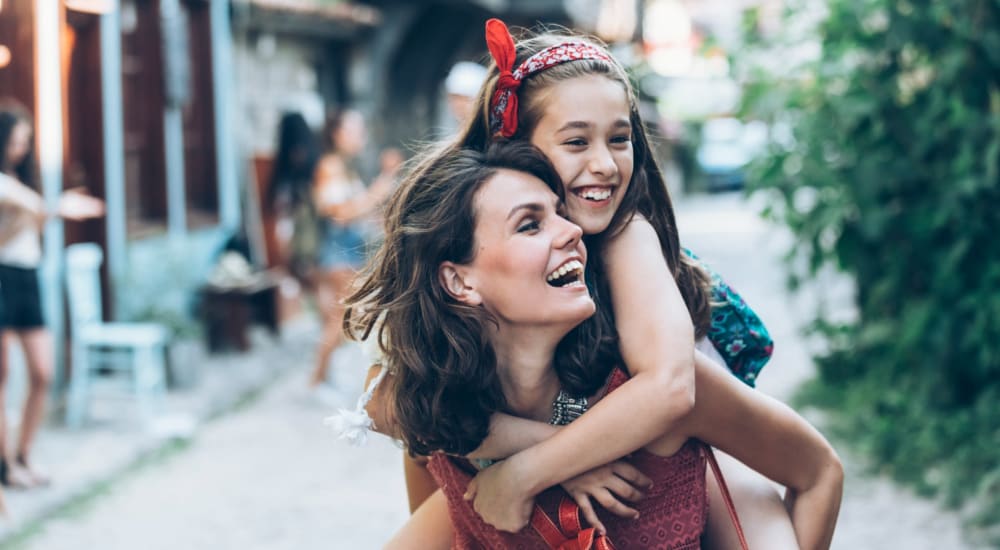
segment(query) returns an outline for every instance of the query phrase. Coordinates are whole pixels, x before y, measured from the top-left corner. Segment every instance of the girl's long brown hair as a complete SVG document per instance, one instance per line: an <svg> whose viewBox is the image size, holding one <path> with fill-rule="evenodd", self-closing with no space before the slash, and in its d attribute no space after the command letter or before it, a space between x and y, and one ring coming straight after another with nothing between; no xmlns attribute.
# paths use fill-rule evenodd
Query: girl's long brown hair
<svg viewBox="0 0 1000 550"><path fill-rule="evenodd" d="M518 114L518 130L511 139L529 141L543 114L547 101L555 100L544 92L560 82L587 75L600 75L619 83L625 90L629 103L635 169L627 191L608 228L602 233L585 237L592 264L603 274L600 264L604 243L622 231L637 214L649 221L658 235L662 252L674 277L691 316L697 338L706 335L711 322L709 291L711 282L707 273L681 250L673 207L664 179L653 155L644 125L640 117L635 92L622 65L597 59L586 59L566 62L527 76L522 82L517 92L520 106ZM452 146L485 149L494 138L489 131L489 101L496 86L499 73L494 62L477 99L476 115L469 122ZM549 32L516 41L515 68L532 55L546 48L570 40L587 42L599 48L605 48L599 41L574 34ZM602 283L607 279L599 275L595 295L598 315L607 325L606 330L614 332L613 310L608 290Z"/></svg>

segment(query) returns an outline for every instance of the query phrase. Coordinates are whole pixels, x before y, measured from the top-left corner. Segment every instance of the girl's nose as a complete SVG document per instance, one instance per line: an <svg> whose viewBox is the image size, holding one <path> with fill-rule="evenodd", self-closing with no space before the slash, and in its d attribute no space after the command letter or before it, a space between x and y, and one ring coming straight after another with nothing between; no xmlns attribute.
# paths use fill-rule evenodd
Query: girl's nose
<svg viewBox="0 0 1000 550"><path fill-rule="evenodd" d="M617 165L614 161L613 155L606 145L598 145L593 148L593 155L590 160L589 167L592 173L607 177L614 175L617 171Z"/></svg>

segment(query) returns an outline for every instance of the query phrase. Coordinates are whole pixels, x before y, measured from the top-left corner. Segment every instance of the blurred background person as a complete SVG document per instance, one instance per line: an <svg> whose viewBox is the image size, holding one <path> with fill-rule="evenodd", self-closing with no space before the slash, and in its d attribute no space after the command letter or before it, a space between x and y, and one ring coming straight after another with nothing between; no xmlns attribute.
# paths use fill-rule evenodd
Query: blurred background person
<svg viewBox="0 0 1000 550"><path fill-rule="evenodd" d="M360 112L350 109L340 109L329 115L324 135L328 145L327 150L319 162L313 187L313 196L320 219L315 283L319 308L322 316L323 328L316 355L316 364L310 379L310 387L315 388L328 381L330 359L343 340L342 322L344 311L342 300L347 294L356 272L366 261L368 226L377 212L378 207L390 192L403 159L402 153L395 149L387 149L381 153L379 174L370 186L365 186L354 164L367 144L367 131L364 119Z"/></svg>
<svg viewBox="0 0 1000 550"><path fill-rule="evenodd" d="M475 100L487 74L487 68L477 63L469 61L461 61L453 65L446 78L444 84L448 109L453 120L451 128L456 131L464 126L473 117L475 106Z"/></svg>
<svg viewBox="0 0 1000 550"><path fill-rule="evenodd" d="M3 230L0 235L0 285L4 306L0 320L2 331L0 354L6 359L10 343L15 340L21 345L29 372L29 391L25 402L17 444L12 455L6 444L5 390L7 377L6 362L0 363L0 480L6 487L29 488L48 484L48 478L31 465L30 453L35 436L43 418L47 391L52 378L53 342L44 322L38 277L38 270L42 260L41 236L47 217L56 216L71 220L83 220L104 215L104 203L78 189L66 190L61 194L55 212L50 212L37 189L34 160L32 122L27 110L14 102L2 102L0 106L0 195L3 199Z"/></svg>
<svg viewBox="0 0 1000 550"><path fill-rule="evenodd" d="M308 282L315 265L315 258L318 241L318 219L312 197L312 187L321 151L320 142L302 114L296 111L288 111L283 114L278 125L276 152L265 199L266 218L274 222L274 231L279 256L276 263L287 266L290 272L301 282Z"/></svg>

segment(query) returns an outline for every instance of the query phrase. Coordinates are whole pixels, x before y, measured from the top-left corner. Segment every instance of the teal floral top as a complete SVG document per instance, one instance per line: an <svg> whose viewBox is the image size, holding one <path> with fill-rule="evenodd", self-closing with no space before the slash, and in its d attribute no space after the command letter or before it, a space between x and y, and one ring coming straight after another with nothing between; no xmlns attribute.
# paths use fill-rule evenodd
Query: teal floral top
<svg viewBox="0 0 1000 550"><path fill-rule="evenodd" d="M711 308L711 324L707 337L725 361L728 368L740 379L749 386L754 386L758 374L771 357L773 350L773 341L759 316L746 303L739 294L724 281L719 274L713 271L689 250L684 249L685 253L699 262L713 280L710 294Z"/></svg>

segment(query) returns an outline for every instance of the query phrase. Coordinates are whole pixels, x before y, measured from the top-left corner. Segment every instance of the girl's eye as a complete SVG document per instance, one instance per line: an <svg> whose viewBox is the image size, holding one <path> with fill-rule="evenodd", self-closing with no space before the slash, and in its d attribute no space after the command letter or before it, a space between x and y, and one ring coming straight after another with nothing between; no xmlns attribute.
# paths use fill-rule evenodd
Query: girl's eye
<svg viewBox="0 0 1000 550"><path fill-rule="evenodd" d="M624 144L630 142L630 136L626 135L622 135L620 136L615 136L611 138L611 143L616 144Z"/></svg>
<svg viewBox="0 0 1000 550"><path fill-rule="evenodd" d="M529 232L538 230L540 226L538 220L531 220L523 223L517 228L517 232L520 233Z"/></svg>
<svg viewBox="0 0 1000 550"><path fill-rule="evenodd" d="M574 138L564 142L564 144L570 146L579 147L586 146L587 142L581 138Z"/></svg>

